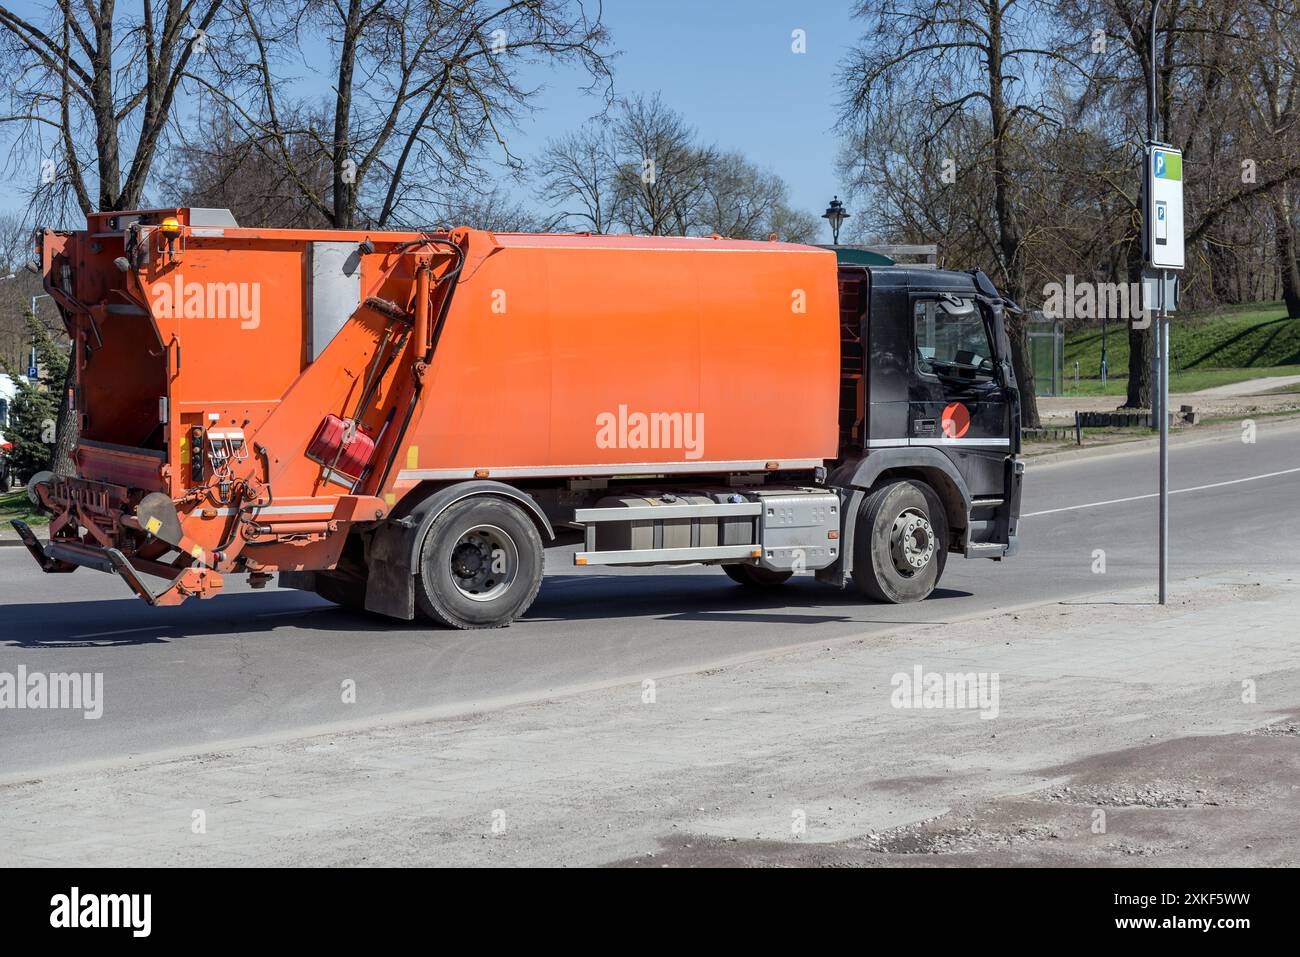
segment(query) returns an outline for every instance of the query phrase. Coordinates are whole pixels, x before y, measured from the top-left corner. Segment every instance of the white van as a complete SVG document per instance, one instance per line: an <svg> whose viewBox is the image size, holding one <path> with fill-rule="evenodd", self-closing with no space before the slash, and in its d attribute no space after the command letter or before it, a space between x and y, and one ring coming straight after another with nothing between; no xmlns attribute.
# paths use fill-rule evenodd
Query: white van
<svg viewBox="0 0 1300 957"><path fill-rule="evenodd" d="M9 472L7 451L11 446L3 431L8 427L9 416L17 393L17 387L11 378L4 373L0 373L0 492L8 491L11 477Z"/></svg>

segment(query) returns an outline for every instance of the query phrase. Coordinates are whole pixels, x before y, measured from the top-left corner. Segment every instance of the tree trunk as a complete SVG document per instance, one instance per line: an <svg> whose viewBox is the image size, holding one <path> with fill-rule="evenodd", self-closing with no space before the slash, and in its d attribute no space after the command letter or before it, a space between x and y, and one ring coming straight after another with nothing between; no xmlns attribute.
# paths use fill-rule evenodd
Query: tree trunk
<svg viewBox="0 0 1300 957"><path fill-rule="evenodd" d="M1279 186L1274 203L1276 253L1281 279L1282 296L1286 305L1288 318L1300 318L1300 267L1297 263L1297 240L1289 184L1285 182Z"/></svg>
<svg viewBox="0 0 1300 957"><path fill-rule="evenodd" d="M77 477L74 454L74 450L79 438L79 425L78 416L70 401L73 391L76 387L75 346L73 360L69 364L61 396L56 426L55 441L50 468L57 475L63 477Z"/></svg>
<svg viewBox="0 0 1300 957"><path fill-rule="evenodd" d="M988 70L995 210L998 222L998 247L1009 288L1004 292L1019 305L1025 302L1025 275L1022 251L1022 237L1011 193L1013 186L1006 156L1007 119L1003 87L1001 33L1002 9L995 0L989 6L990 35L987 66ZM1016 375L1020 397L1022 428L1038 428L1040 424L1033 370L1027 354L1026 314L1007 317L1008 335L1011 343L1013 367Z"/></svg>
<svg viewBox="0 0 1300 957"><path fill-rule="evenodd" d="M1154 351L1153 326L1156 320L1148 314L1145 328L1139 328L1132 319L1128 324L1129 351L1127 393L1123 409L1151 409L1152 393L1151 367ZM1129 243L1127 250L1127 271L1130 284L1141 283L1144 268L1140 235Z"/></svg>
<svg viewBox="0 0 1300 957"><path fill-rule="evenodd" d="M361 0L351 0L342 38L335 107L333 173L333 207L332 226L337 229L353 229L359 174L355 160L352 156L349 130L353 91L353 84L362 11Z"/></svg>
<svg viewBox="0 0 1300 957"><path fill-rule="evenodd" d="M1152 404L1151 365L1154 355L1153 325L1156 320L1152 318L1151 323L1144 329L1135 328L1131 323L1128 332L1129 341L1128 388L1124 408L1135 409L1150 409Z"/></svg>
<svg viewBox="0 0 1300 957"><path fill-rule="evenodd" d="M98 194L99 210L116 210L120 208L120 195L121 179L119 154L118 124L113 93L114 70L112 61L114 40L113 33L113 4L107 2L100 11L94 34L96 49L92 62L92 82L93 112L96 135L96 153L99 185ZM70 164L75 162L75 157L70 155L66 158Z"/></svg>

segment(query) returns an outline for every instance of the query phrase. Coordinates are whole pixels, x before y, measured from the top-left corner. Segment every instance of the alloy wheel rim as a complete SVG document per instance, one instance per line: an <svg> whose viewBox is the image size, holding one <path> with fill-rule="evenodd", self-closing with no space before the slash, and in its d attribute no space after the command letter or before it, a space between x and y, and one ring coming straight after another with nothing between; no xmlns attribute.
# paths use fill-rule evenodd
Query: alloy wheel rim
<svg viewBox="0 0 1300 957"><path fill-rule="evenodd" d="M916 509L907 509L898 515L893 522L890 539L892 559L897 570L905 575L913 575L921 571L931 562L936 546L934 531L926 516Z"/></svg>
<svg viewBox="0 0 1300 957"><path fill-rule="evenodd" d="M519 551L510 535L498 526L484 524L475 526L462 534L452 548L449 564L452 583L459 593L473 601L485 602L495 600L511 587L519 572Z"/></svg>

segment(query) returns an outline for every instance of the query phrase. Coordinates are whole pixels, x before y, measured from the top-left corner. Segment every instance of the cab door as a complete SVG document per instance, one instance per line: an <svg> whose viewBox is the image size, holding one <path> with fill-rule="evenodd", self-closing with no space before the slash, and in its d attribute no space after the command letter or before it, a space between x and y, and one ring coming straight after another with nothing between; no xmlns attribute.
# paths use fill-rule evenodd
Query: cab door
<svg viewBox="0 0 1300 957"><path fill-rule="evenodd" d="M912 295L913 368L909 390L909 444L941 448L956 465L974 497L1001 496L1005 486L1005 457L1014 450L1010 434L1011 410L1007 392L1001 381L992 320L989 308L970 294L938 292Z"/></svg>

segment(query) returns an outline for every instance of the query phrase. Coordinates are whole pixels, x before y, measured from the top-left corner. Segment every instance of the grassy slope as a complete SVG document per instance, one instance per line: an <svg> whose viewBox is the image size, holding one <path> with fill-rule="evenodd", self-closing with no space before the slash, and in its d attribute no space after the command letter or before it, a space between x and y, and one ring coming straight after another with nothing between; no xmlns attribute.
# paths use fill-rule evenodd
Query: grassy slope
<svg viewBox="0 0 1300 957"><path fill-rule="evenodd" d="M11 492L0 494L0 527L6 530L10 530L9 521L16 518L32 525L48 523L48 516L35 513L24 489Z"/></svg>
<svg viewBox="0 0 1300 957"><path fill-rule="evenodd" d="M1176 316L1171 319L1172 361L1170 390L1181 393L1262 376L1300 374L1300 320L1288 320L1282 303L1259 303L1226 308L1213 314L1198 316ZM1105 391L1097 380L1101 353L1101 326L1081 328L1066 335L1064 369L1068 394L1124 394L1128 359L1127 331L1123 323L1111 323L1107 332L1107 353L1111 375ZM1077 390L1073 386L1075 361L1080 368L1080 384Z"/></svg>

